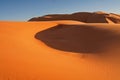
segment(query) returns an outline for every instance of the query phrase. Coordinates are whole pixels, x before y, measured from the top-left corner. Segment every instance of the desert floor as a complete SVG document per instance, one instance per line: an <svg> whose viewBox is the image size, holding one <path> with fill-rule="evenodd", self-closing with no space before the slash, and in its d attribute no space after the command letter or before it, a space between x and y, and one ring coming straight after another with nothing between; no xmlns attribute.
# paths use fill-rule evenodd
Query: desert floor
<svg viewBox="0 0 120 80"><path fill-rule="evenodd" d="M51 21L29 22L13 22L1 21L0 24L0 80L120 80L120 54L119 56L120 50L120 42L119 44L120 38L120 24L111 24L95 23L97 24L91 23L91 24L73 21ZM100 48L101 48L105 50L100 52L98 51L94 52L95 48L99 48L99 47L96 47L94 43L99 44L97 43L101 44ZM86 46L90 46L86 48L88 48L92 49L87 51L89 52L85 52L85 50L81 50L81 48ZM82 29L86 32L79 33L79 29ZM105 43L99 43L99 39L105 41ZM104 45L107 41L108 39L109 46ZM82 41L88 42L88 44L83 44L82 43ZM71 34L76 32L79 35L73 35ZM41 34L36 37L34 36L38 33L40 33ZM81 44L80 43L75 41L79 40L81 40ZM63 36L64 36L63 40L61 40L62 35ZM74 49L71 47L75 46L75 48ZM67 28L66 30L65 26L66 24ZM98 42L95 42L97 38ZM64 27L59 27L59 26L63 26ZM54 27L57 26L57 28ZM82 44L82 47L80 45ZM88 35L90 34L91 36ZM103 35L105 34L106 36Z"/></svg>

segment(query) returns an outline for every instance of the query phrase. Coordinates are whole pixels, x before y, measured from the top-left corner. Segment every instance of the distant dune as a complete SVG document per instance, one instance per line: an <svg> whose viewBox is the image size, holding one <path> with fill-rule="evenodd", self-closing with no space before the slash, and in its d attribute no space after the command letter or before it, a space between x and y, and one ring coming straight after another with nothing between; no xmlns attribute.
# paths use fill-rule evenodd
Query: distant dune
<svg viewBox="0 0 120 80"><path fill-rule="evenodd" d="M32 18L29 20L27 21L47 21L62 20L73 20L82 22L87 23L118 23L119 25L120 21L120 15L112 13L107 13L100 11L96 12L79 12L71 14L52 14L39 17L36 17Z"/></svg>

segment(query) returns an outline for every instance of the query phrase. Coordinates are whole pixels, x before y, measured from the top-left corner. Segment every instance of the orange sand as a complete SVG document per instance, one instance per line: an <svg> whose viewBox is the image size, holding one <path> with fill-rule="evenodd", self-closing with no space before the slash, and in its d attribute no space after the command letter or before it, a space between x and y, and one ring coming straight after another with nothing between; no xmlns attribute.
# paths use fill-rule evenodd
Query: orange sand
<svg viewBox="0 0 120 80"><path fill-rule="evenodd" d="M119 74L120 72L119 57L120 59L119 52L120 52L119 45L111 45L111 47L105 52L102 53L105 54L107 53L111 55L106 55L98 56L95 54L73 53L75 52L64 51L47 46L46 43L42 42L42 41L35 38L35 34L39 32L43 31L47 29L58 25L59 24L67 24L71 25L71 23L75 25L76 24L81 26L84 25L83 27L87 25L88 26L93 26L97 28L97 27L101 29L108 29L113 32L119 34L120 30L120 25L116 24L85 24L80 22L80 23L72 21L56 21L28 22L13 22L1 21L0 24L0 80L120 80Z"/></svg>

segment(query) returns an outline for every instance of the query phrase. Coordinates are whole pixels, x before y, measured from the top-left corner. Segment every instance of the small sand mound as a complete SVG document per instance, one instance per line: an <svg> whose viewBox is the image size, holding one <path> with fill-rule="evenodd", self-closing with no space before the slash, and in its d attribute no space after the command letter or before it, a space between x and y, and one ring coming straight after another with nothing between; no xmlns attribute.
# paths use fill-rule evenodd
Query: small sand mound
<svg viewBox="0 0 120 80"><path fill-rule="evenodd" d="M98 28L94 26L86 25L58 25L54 27L53 27L37 33L35 36L35 38L40 40L44 42L47 45L53 48L65 51L75 52L82 53L96 53L103 52L106 48L109 45L120 40L120 33L119 35L115 33L114 32L114 31L107 29L100 28L100 27Z"/></svg>

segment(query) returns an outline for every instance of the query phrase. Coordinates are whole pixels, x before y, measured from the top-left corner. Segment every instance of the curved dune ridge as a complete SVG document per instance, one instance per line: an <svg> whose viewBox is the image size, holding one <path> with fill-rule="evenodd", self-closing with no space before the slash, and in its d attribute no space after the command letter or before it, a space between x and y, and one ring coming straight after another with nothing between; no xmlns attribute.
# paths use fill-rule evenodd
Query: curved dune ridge
<svg viewBox="0 0 120 80"><path fill-rule="evenodd" d="M119 74L120 72L120 44L120 38L119 40L120 32L120 24L87 24L76 21L71 21L64 20L60 21L51 21L29 22L13 22L1 21L0 24L0 80L120 80ZM110 56L104 56L104 59L100 57L97 57L94 53L98 53L100 52L104 54L109 53L112 55ZM94 54L86 54L85 57L82 57L83 53L92 53ZM104 50L109 50L105 53ZM108 46L109 48L106 47ZM116 54L118 53L119 55Z"/></svg>
<svg viewBox="0 0 120 80"><path fill-rule="evenodd" d="M73 20L82 22L87 23L118 23L119 25L120 21L120 15L112 13L107 13L100 11L96 12L79 12L71 14L52 14L39 17L35 17L28 20L29 21L47 21L62 20Z"/></svg>
<svg viewBox="0 0 120 80"><path fill-rule="evenodd" d="M57 26L50 28L47 29L39 32L35 35L35 39L36 38L42 41L49 46L53 48L65 51L75 52L82 53L96 53L103 52L105 48L111 44L120 43L120 34L115 33L115 31L113 30L108 29L110 28L105 29L100 27L96 27L93 25L57 25Z"/></svg>
<svg viewBox="0 0 120 80"><path fill-rule="evenodd" d="M68 25L75 24L86 24L83 22L71 20L58 20L56 21L48 21L52 23L52 22L58 24L64 24Z"/></svg>

